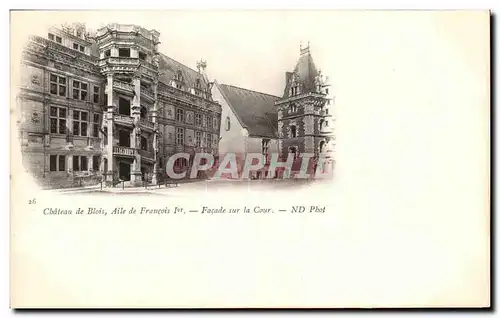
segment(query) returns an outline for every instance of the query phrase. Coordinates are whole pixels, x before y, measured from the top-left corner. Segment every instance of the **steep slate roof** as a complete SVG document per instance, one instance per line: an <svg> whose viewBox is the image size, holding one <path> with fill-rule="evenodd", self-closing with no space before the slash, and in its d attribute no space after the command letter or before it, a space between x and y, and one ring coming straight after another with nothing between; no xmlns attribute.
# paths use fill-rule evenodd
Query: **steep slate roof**
<svg viewBox="0 0 500 318"><path fill-rule="evenodd" d="M160 81L168 85L173 78L179 69L181 71L184 81L184 85L190 88L194 87L195 82L199 77L201 84L201 88L205 89L208 83L202 74L167 56L161 53L160 54L159 64L160 74L159 81Z"/></svg>
<svg viewBox="0 0 500 318"><path fill-rule="evenodd" d="M219 85L222 95L223 95L232 109L236 116L240 121L243 127L247 129L250 136L277 138L277 111L274 105L275 101L280 97L264 93L257 92L229 85L221 84Z"/></svg>
<svg viewBox="0 0 500 318"><path fill-rule="evenodd" d="M298 75L301 86L301 94L304 93L315 92L315 80L318 73L308 47L305 49L301 49L301 55L292 74L289 72L286 73L286 84L283 96L284 99L289 97L290 82L293 72Z"/></svg>

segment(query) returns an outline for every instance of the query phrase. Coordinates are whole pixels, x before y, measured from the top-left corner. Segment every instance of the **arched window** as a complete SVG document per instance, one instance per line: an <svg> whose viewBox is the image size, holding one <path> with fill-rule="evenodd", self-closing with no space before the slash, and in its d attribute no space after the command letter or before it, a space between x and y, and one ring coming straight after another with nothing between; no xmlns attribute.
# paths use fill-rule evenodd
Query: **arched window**
<svg viewBox="0 0 500 318"><path fill-rule="evenodd" d="M323 152L325 144L325 142L323 139L321 142L320 140L319 147L319 151L322 152Z"/></svg>
<svg viewBox="0 0 500 318"><path fill-rule="evenodd" d="M230 130L230 125L231 125L230 121L230 117L228 116L227 115L225 122L225 130L228 131Z"/></svg>
<svg viewBox="0 0 500 318"><path fill-rule="evenodd" d="M295 127L295 125L291 125L290 128L290 134L291 138L293 138L297 137L296 125Z"/></svg>

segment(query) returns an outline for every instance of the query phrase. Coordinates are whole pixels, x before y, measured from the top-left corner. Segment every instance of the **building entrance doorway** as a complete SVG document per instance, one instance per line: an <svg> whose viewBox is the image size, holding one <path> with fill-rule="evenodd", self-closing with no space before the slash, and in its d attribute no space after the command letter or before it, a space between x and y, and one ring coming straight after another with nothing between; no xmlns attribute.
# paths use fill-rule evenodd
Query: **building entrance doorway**
<svg viewBox="0 0 500 318"><path fill-rule="evenodd" d="M130 173L131 167L130 169L130 164L121 162L119 164L119 178L122 180L126 181L130 181Z"/></svg>

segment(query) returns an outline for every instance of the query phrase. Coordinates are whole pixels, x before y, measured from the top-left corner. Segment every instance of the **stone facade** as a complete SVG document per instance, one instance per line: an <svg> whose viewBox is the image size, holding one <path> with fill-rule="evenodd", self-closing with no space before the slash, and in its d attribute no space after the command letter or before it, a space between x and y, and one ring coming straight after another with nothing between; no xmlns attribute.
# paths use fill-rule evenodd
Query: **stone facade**
<svg viewBox="0 0 500 318"><path fill-rule="evenodd" d="M321 156L328 157L333 162L333 149L335 137L333 131L335 120L329 112L333 100L328 81L315 66L308 46L300 49L300 57L293 72L287 72L284 94L275 104L278 112L278 132L280 157L285 160L289 153L294 153L295 158L299 158L301 153L312 153L316 159Z"/></svg>
<svg viewBox="0 0 500 318"><path fill-rule="evenodd" d="M217 156L221 107L211 98L211 84L204 72L206 62L199 63L197 72L158 52L159 32L132 25L111 24L90 35L81 24L50 29L46 38L32 36L24 49L21 69L20 90L17 100L17 108L20 112L18 125L25 169L33 175L43 187L67 187L98 183L105 178L107 186L115 186L119 179L137 185L145 181L157 184L164 176L166 161L176 152L207 152ZM191 162L176 161L176 170L189 170Z"/></svg>

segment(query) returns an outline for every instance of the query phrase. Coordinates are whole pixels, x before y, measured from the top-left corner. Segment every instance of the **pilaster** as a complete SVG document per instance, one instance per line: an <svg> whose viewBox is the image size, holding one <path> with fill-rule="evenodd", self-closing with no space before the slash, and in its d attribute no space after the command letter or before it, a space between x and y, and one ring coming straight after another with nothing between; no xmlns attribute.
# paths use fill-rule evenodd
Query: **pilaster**
<svg viewBox="0 0 500 318"><path fill-rule="evenodd" d="M114 108L113 101L113 81L114 79L112 74L107 75L107 92L108 96L107 105L107 148L106 148L108 164L107 165L106 178L107 184L112 186L114 177L113 168L114 168L113 147L114 142L113 137L114 134L113 127Z"/></svg>
<svg viewBox="0 0 500 318"><path fill-rule="evenodd" d="M140 75L135 74L133 78L134 92L134 96L133 101L131 104L131 115L133 118L134 124L134 128L131 134L131 147L136 149L135 158L131 167L131 182L134 184L140 184L141 180L141 157L139 153L141 140L140 137L141 136L140 121Z"/></svg>
<svg viewBox="0 0 500 318"><path fill-rule="evenodd" d="M159 138L158 133L159 129L158 124L158 97L157 99L158 91L158 81L156 80L153 86L154 100L153 109L151 113L152 117L152 121L154 126L153 139L153 160L154 158L152 183L156 185L158 181L159 165Z"/></svg>

